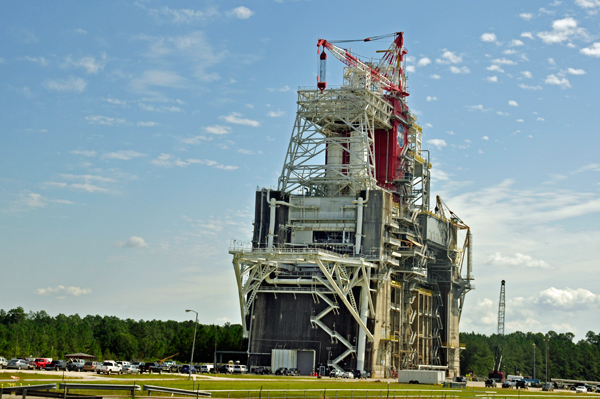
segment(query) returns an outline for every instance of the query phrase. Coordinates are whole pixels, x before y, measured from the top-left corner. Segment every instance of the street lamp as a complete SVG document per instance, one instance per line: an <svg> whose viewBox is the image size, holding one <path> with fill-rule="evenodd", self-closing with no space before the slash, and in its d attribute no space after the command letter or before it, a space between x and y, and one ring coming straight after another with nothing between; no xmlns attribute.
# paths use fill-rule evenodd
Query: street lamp
<svg viewBox="0 0 600 399"><path fill-rule="evenodd" d="M191 379L191 370L193 362L193 360L195 345L196 334L198 321L198 312L189 309L185 311L188 312L192 312L196 314L195 326L194 333L193 343L191 357L190 363L188 371L189 375L188 376L188 380Z"/></svg>
<svg viewBox="0 0 600 399"><path fill-rule="evenodd" d="M536 359L535 355L536 345L537 344L533 343L533 378L535 381L535 371Z"/></svg>

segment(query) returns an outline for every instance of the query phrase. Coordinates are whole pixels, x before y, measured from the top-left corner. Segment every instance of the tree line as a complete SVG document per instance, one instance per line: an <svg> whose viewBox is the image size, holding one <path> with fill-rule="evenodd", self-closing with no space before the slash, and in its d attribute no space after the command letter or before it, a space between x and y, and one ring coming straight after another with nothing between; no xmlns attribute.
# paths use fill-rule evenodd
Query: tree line
<svg viewBox="0 0 600 399"><path fill-rule="evenodd" d="M191 357L195 321L137 321L130 319L123 320L113 316L88 315L82 318L77 314L67 316L62 313L52 318L44 311L26 313L22 307L6 311L0 309L0 356L9 359L15 357L49 357L55 359L64 359L66 354L81 352L95 356L98 362L106 359L121 360L153 361L162 359L178 353L173 359L183 363L189 362ZM223 326L198 324L197 329L194 354L194 362L212 362L214 358L215 345L218 351L245 351L241 325L227 323ZM228 354L223 356L223 361L236 360L243 360L243 354Z"/></svg>
<svg viewBox="0 0 600 399"><path fill-rule="evenodd" d="M494 368L495 352L496 347L502 348L503 357L501 370L507 375L512 374L534 377L534 360L535 362L535 378L544 381L554 378L600 381L600 335L591 331L586 334L585 339L574 342L575 334L550 331L546 334L516 332L502 336L494 334L490 336L473 333L460 333L460 342L467 347L461 351L461 374L465 375L471 371L477 376L485 377Z"/></svg>

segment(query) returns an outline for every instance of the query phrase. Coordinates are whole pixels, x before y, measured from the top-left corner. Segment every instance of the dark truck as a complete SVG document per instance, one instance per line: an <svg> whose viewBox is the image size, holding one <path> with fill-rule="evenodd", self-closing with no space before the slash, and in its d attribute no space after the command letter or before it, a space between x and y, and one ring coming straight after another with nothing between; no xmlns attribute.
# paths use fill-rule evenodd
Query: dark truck
<svg viewBox="0 0 600 399"><path fill-rule="evenodd" d="M160 373L158 374L167 373L178 373L182 365L178 365L175 361L168 361L163 363L153 362L147 363L140 367L140 373L148 372L149 373Z"/></svg>

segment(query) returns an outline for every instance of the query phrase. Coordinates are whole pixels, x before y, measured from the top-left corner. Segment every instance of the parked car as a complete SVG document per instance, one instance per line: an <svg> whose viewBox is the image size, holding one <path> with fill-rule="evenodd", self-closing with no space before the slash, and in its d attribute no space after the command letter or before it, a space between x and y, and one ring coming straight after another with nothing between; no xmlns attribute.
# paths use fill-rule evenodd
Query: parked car
<svg viewBox="0 0 600 399"><path fill-rule="evenodd" d="M232 374L233 372L233 365L229 364L224 364L220 366L217 371L218 373L227 374Z"/></svg>
<svg viewBox="0 0 600 399"><path fill-rule="evenodd" d="M463 383L462 382L466 383L467 381L466 377L462 376L457 376L454 378L454 382L459 382Z"/></svg>
<svg viewBox="0 0 600 399"><path fill-rule="evenodd" d="M575 392L578 393L587 393L588 391L586 387L584 386L579 386L575 387Z"/></svg>
<svg viewBox="0 0 600 399"><path fill-rule="evenodd" d="M554 387L552 383L544 383L542 386L542 391L553 391L554 389Z"/></svg>
<svg viewBox="0 0 600 399"><path fill-rule="evenodd" d="M343 374L344 373L336 369L332 369L329 374L330 379L331 378L335 378L342 377Z"/></svg>
<svg viewBox="0 0 600 399"><path fill-rule="evenodd" d="M7 369L26 370L30 369L30 364L26 361L22 359L15 359L10 361L9 361L7 365Z"/></svg>
<svg viewBox="0 0 600 399"><path fill-rule="evenodd" d="M37 369L41 370L51 363L52 359L44 358L36 358L34 361L35 364Z"/></svg>
<svg viewBox="0 0 600 399"><path fill-rule="evenodd" d="M151 373L153 367L158 367L159 364L156 362L150 362L142 364L139 366L140 372L141 373L142 373L146 372Z"/></svg>
<svg viewBox="0 0 600 399"><path fill-rule="evenodd" d="M132 362L131 365L134 365L138 367L138 369L141 369L145 364L145 362L139 362L135 361L137 362Z"/></svg>
<svg viewBox="0 0 600 399"><path fill-rule="evenodd" d="M502 388L507 388L511 389L515 387L515 386L514 382L510 381L504 381L502 384Z"/></svg>
<svg viewBox="0 0 600 399"><path fill-rule="evenodd" d="M86 372L95 372L97 367L101 364L100 362L90 361L86 361L83 366L83 371Z"/></svg>
<svg viewBox="0 0 600 399"><path fill-rule="evenodd" d="M597 386L596 387L595 392L600 393L600 385L599 385Z"/></svg>
<svg viewBox="0 0 600 399"><path fill-rule="evenodd" d="M352 372L354 376L355 379L363 379L368 378L368 374L366 371L362 370L352 370Z"/></svg>
<svg viewBox="0 0 600 399"><path fill-rule="evenodd" d="M101 365L97 367L96 372L98 374L108 374L106 375L115 374L122 374L122 369L120 365L116 362L112 360L106 360L108 361L104 361Z"/></svg>
<svg viewBox="0 0 600 399"><path fill-rule="evenodd" d="M299 369L295 368L289 368L287 374L289 376L299 376L300 374L300 373Z"/></svg>
<svg viewBox="0 0 600 399"><path fill-rule="evenodd" d="M200 371L202 373L209 373L214 371L214 365L212 364L203 364L202 366L201 364Z"/></svg>
<svg viewBox="0 0 600 399"><path fill-rule="evenodd" d="M138 366L133 364L127 364L123 366L122 367L122 373L125 374L138 374L140 371Z"/></svg>
<svg viewBox="0 0 600 399"><path fill-rule="evenodd" d="M271 372L270 368L262 366L255 368L253 372L254 372L254 374L262 375L266 375L271 374Z"/></svg>
<svg viewBox="0 0 600 399"><path fill-rule="evenodd" d="M67 370L67 366L66 361L62 360L53 360L50 364L45 367L46 372L47 371L52 371Z"/></svg>
<svg viewBox="0 0 600 399"><path fill-rule="evenodd" d="M345 371L342 375L341 377L343 378L352 379L354 378L354 376L352 372L350 371Z"/></svg>
<svg viewBox="0 0 600 399"><path fill-rule="evenodd" d="M235 364L233 368L233 373L241 374L245 374L248 372L247 367L246 365Z"/></svg>
<svg viewBox="0 0 600 399"><path fill-rule="evenodd" d="M275 371L275 375L287 375L287 373L288 369L284 367L280 367Z"/></svg>
<svg viewBox="0 0 600 399"><path fill-rule="evenodd" d="M6 368L8 364L8 362L6 358L2 357L0 357L0 369Z"/></svg>
<svg viewBox="0 0 600 399"><path fill-rule="evenodd" d="M185 364L181 366L180 371L183 374L197 374L198 370L197 370L196 366L192 365L190 371L190 366L189 364Z"/></svg>
<svg viewBox="0 0 600 399"><path fill-rule="evenodd" d="M515 386L518 389L529 389L529 383L523 380L518 380L520 381L516 381Z"/></svg>
<svg viewBox="0 0 600 399"><path fill-rule="evenodd" d="M82 372L83 370L83 366L85 365L85 361L77 359L78 360L73 360L67 363L67 370L72 371Z"/></svg>
<svg viewBox="0 0 600 399"><path fill-rule="evenodd" d="M497 382L493 379L487 379L485 382L485 387L497 388Z"/></svg>

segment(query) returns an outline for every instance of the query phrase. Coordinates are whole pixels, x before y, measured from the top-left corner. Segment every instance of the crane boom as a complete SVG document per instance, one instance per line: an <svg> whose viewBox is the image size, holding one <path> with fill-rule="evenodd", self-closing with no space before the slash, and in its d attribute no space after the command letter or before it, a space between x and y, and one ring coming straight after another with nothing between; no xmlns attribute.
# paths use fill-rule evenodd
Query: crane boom
<svg viewBox="0 0 600 399"><path fill-rule="evenodd" d="M406 52L403 48L403 32L399 32L391 47L387 51L377 68L372 68L358 58L353 55L347 50L338 47L324 39L319 39L317 45L319 47L327 48L335 57L348 66L355 68L365 73L367 80L367 87L369 87L371 80L379 82L383 90L393 93L399 94L403 97L409 96L404 87L405 80L403 77L402 67L403 56ZM401 87L394 83L394 75L398 76L398 81ZM391 68L384 68L384 66L391 66ZM365 39L365 41L370 41L370 39Z"/></svg>

